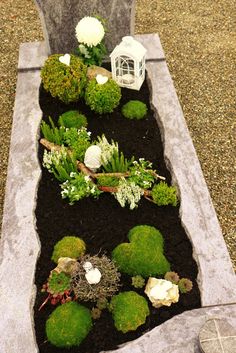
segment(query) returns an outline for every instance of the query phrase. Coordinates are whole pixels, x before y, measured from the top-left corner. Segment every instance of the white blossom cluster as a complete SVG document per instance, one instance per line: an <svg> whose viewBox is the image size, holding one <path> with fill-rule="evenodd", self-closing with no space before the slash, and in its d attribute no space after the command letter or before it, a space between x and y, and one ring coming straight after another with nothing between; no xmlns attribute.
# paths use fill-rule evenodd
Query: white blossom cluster
<svg viewBox="0 0 236 353"><path fill-rule="evenodd" d="M87 17L82 18L78 23L76 27L76 37L79 43L82 43L90 47L98 45L102 40L104 36L105 32L104 28L101 22L96 18L87 16Z"/></svg>
<svg viewBox="0 0 236 353"><path fill-rule="evenodd" d="M71 204L75 203L74 202L89 196L97 197L99 191L96 186L91 180L89 176L85 176L81 173L77 174L72 172L69 176L73 179L69 180L66 180L61 186L62 191L61 192L62 198L69 198Z"/></svg>
<svg viewBox="0 0 236 353"><path fill-rule="evenodd" d="M53 171L53 166L56 165L56 166L60 164L62 160L66 158L67 154L66 149L62 147L60 151L53 151L53 150L48 152L47 150L44 150L43 161L43 166L48 169L48 170L51 174Z"/></svg>
<svg viewBox="0 0 236 353"><path fill-rule="evenodd" d="M126 203L130 205L130 209L132 210L138 206L138 203L141 198L143 194L143 190L137 185L133 182L128 182L125 178L121 178L119 182L118 189L118 190L115 194L114 192L114 196L123 208L124 206L125 208Z"/></svg>
<svg viewBox="0 0 236 353"><path fill-rule="evenodd" d="M99 142L97 144L101 149L102 153L101 154L101 161L103 166L107 165L111 159L114 152L118 152L118 144L113 141L112 141L111 145L108 141L104 135L102 135L101 139L100 137L98 138Z"/></svg>

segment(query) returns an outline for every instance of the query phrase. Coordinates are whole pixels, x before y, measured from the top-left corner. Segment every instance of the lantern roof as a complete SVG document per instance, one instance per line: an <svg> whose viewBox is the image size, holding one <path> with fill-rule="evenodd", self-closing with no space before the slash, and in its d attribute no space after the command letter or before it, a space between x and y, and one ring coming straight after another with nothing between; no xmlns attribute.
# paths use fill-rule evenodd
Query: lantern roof
<svg viewBox="0 0 236 353"><path fill-rule="evenodd" d="M110 57L120 56L121 55L125 55L134 59L136 59L139 61L143 58L147 51L143 46L141 43L136 40L131 36L125 36L124 38L123 36L121 43L115 47L111 54L110 53Z"/></svg>

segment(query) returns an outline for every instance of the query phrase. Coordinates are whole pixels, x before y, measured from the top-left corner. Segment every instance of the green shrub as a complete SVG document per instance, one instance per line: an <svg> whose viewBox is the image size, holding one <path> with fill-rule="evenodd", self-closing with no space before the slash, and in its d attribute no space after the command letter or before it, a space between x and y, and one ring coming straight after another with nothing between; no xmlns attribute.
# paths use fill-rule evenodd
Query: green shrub
<svg viewBox="0 0 236 353"><path fill-rule="evenodd" d="M155 185L152 190L151 194L152 194L153 201L159 206L164 206L168 205L177 206L178 201L177 200L176 188L172 186L168 186L166 183L161 181L160 183Z"/></svg>
<svg viewBox="0 0 236 353"><path fill-rule="evenodd" d="M99 114L110 113L118 106L121 96L121 90L117 83L112 79L108 79L107 83L101 84L97 83L96 79L92 79L88 84L85 91L85 101L89 108Z"/></svg>
<svg viewBox="0 0 236 353"><path fill-rule="evenodd" d="M90 311L85 307L74 302L70 302L62 305L56 308L52 313L48 319L46 323L46 331L47 337L49 342L57 347L62 347L68 348L74 346L79 346L84 339L92 328L92 321Z"/></svg>
<svg viewBox="0 0 236 353"><path fill-rule="evenodd" d="M59 258L62 257L69 257L75 259L77 259L85 253L86 247L86 246L83 240L78 237L72 236L65 236L59 241L55 244L53 252L51 259L56 263L57 263Z"/></svg>
<svg viewBox="0 0 236 353"><path fill-rule="evenodd" d="M41 71L41 76L44 89L50 93L54 97L58 98L65 103L68 104L68 103L78 101L83 94L84 89L87 81L86 74L87 69L80 59L74 55L70 55L70 66L64 64L59 61L60 54L52 54L46 61Z"/></svg>
<svg viewBox="0 0 236 353"><path fill-rule="evenodd" d="M145 323L146 317L150 314L147 302L145 298L133 291L124 292L117 295L113 296L109 306L109 309L112 313L113 318L116 329L125 333L129 331L134 331L141 325Z"/></svg>
<svg viewBox="0 0 236 353"><path fill-rule="evenodd" d="M64 134L64 141L70 148L73 152L73 157L78 160L83 161L84 159L85 153L87 149L91 144L90 139L90 135L86 128L82 127L81 129L77 130L76 128L72 128L66 129L65 133Z"/></svg>
<svg viewBox="0 0 236 353"><path fill-rule="evenodd" d="M147 108L146 104L138 100L130 100L129 102L125 104L122 108L122 112L123 116L129 119L135 119L139 120L144 118L147 113Z"/></svg>
<svg viewBox="0 0 236 353"><path fill-rule="evenodd" d="M132 276L140 275L145 278L150 276L163 275L170 270L170 265L163 253L163 238L160 232L154 227L146 225L139 225L141 226L136 226L129 231L128 236L130 243L124 243L120 244L114 249L112 253L112 257L118 267L120 271L128 274Z"/></svg>
<svg viewBox="0 0 236 353"><path fill-rule="evenodd" d="M82 127L86 127L87 125L87 120L86 116L80 113L79 111L75 110L71 110L64 113L60 116L58 121L59 125L68 128L73 128L71 127L78 129Z"/></svg>

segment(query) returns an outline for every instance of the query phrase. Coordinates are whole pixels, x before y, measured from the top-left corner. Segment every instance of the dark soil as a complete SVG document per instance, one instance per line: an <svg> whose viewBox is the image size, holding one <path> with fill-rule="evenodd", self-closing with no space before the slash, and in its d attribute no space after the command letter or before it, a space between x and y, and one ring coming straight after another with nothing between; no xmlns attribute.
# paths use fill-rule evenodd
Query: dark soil
<svg viewBox="0 0 236 353"><path fill-rule="evenodd" d="M97 353L104 350L111 350L123 343L137 338L163 322L184 311L200 307L200 294L196 283L197 271L197 266L192 257L192 246L181 224L178 207L159 207L146 200L142 199L137 209L131 211L127 208L122 208L112 195L102 194L98 200L87 198L71 206L61 198L59 184L47 170L43 169L39 185L36 212L38 233L41 241L41 254L38 261L35 280L38 290L35 305L35 327L38 346L41 353ZM87 246L87 253L94 254L104 252L109 256L114 248L119 244L127 241L127 233L134 225L146 224L154 226L161 231L165 240L165 255L170 262L172 270L177 272L182 277L189 277L195 285L190 293L180 296L179 302L170 306L156 309L149 305L151 313L144 325L134 332L123 334L114 328L112 317L108 311L103 311L101 318L94 322L93 329L80 346L70 349L58 349L47 342L45 331L45 323L49 315L55 308L48 303L39 313L38 309L47 296L39 291L47 280L50 270L56 266L50 260L55 243L66 235L77 235L85 241ZM149 90L145 82L140 91L123 89L120 106L113 113L101 117L92 112L82 103L67 106L54 99L41 88L40 93L40 104L45 121L50 115L55 122L63 112L77 108L88 117L88 128L94 138L104 133L108 139L113 139L119 142L120 148L128 158L133 155L137 158L143 157L151 161L158 173L166 177L168 183L172 182L171 177L166 167L163 156L163 148L160 133L152 111L149 105ZM122 105L132 99L139 99L145 102L149 107L147 119L138 121L125 119L121 114L120 109ZM129 277L122 276L122 290L135 290ZM42 162L43 148L39 146L39 158ZM93 305L84 304L92 307Z"/></svg>

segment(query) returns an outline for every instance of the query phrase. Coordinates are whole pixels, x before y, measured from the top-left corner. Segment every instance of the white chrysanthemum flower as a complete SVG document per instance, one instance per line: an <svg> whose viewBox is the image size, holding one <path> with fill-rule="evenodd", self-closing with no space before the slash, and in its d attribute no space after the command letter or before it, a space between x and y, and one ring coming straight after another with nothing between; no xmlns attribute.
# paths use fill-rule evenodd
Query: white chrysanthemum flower
<svg viewBox="0 0 236 353"><path fill-rule="evenodd" d="M76 27L76 37L79 43L81 43L85 44L90 47L98 45L102 40L104 36L105 33L104 28L102 24L97 18L93 17L83 17L78 23Z"/></svg>

